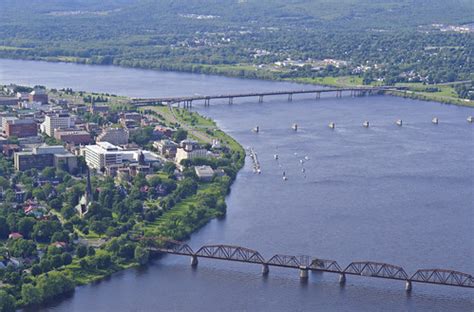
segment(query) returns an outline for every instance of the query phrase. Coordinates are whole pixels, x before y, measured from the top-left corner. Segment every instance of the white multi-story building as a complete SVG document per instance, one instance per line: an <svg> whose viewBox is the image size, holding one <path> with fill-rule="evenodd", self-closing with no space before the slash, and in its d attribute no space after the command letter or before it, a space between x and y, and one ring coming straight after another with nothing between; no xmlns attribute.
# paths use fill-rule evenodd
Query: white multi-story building
<svg viewBox="0 0 474 312"><path fill-rule="evenodd" d="M106 142L110 143L114 145L120 145L127 144L129 139L129 132L127 129L119 128L107 128L98 136L96 141L99 142Z"/></svg>
<svg viewBox="0 0 474 312"><path fill-rule="evenodd" d="M204 149L200 149L189 151L187 151L181 148L178 148L176 154L176 161L178 164L184 159L204 158L208 157L208 151Z"/></svg>
<svg viewBox="0 0 474 312"><path fill-rule="evenodd" d="M157 155L149 151L133 150L125 150L108 142L97 142L96 145L87 145L82 149L82 153L89 168L95 169L100 171L109 167L117 166L128 163L139 163L141 160L147 163L159 162L159 159Z"/></svg>
<svg viewBox="0 0 474 312"><path fill-rule="evenodd" d="M69 115L70 114L64 113L60 113L58 114L50 115L46 115L45 120L42 124L41 126L41 130L49 136L54 138L54 133L55 129L69 129L74 127L75 123L74 118Z"/></svg>

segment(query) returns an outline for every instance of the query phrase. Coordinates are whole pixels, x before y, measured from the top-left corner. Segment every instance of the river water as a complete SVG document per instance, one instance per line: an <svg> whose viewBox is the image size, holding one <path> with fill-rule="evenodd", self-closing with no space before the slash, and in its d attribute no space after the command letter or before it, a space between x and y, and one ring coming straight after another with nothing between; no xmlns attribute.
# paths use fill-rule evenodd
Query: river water
<svg viewBox="0 0 474 312"><path fill-rule="evenodd" d="M473 274L474 239L472 230L474 223L474 126L466 122L467 115L474 115L473 109L387 96L360 97L356 98L325 96L317 101L312 97L300 95L290 103L283 97L267 97L262 104L255 99L237 99L232 106L215 100L210 107L194 106L199 112L216 120L218 125L239 141L244 147L253 147L260 157L262 175L253 174L250 158L239 174L227 199L228 213L225 219L212 221L192 236L189 243L195 250L203 244L231 244L257 249L266 259L277 253L295 255L304 254L337 261L343 267L354 261L367 260L385 262L401 266L410 274L421 268L447 268ZM188 257L166 256L146 268L124 271L96 284L78 288L71 297L44 307L41 311L403 311L474 311L474 298L472 289L415 284L411 295L406 295L403 282L349 276L344 287L339 286L336 274L311 274L308 283L300 283L297 270L271 268L269 277L261 277L260 266L201 259L197 269L190 268ZM192 74L170 73L112 67L22 61L0 60L0 83L40 84L53 88L71 87L76 90L106 92L139 97L229 93L310 88L290 83L235 79ZM441 121L437 126L430 123L434 115ZM403 128L393 124L398 118L404 121ZM257 125L262 129L257 135L250 130ZM361 127L364 120L370 120L370 128ZM333 131L327 126L331 120L337 124ZM299 132L291 129L292 123L299 124ZM289 180L282 180L283 170Z"/></svg>

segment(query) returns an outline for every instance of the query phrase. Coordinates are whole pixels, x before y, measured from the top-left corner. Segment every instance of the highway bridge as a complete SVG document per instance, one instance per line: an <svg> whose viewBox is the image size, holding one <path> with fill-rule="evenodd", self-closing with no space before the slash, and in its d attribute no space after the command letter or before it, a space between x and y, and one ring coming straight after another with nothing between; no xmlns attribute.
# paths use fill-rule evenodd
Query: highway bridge
<svg viewBox="0 0 474 312"><path fill-rule="evenodd" d="M293 101L293 95L302 94L314 94L316 99L320 99L321 93L333 93L337 97L341 97L345 94L349 94L351 96L359 96L384 93L391 91L403 91L407 89L404 87L381 86L377 87L363 87L341 88L330 88L306 90L291 90L264 92L242 93L232 94L210 95L201 95L157 98L135 98L131 100L131 104L138 106L144 106L170 104L179 104L183 103L183 107L188 108L192 107L194 101L204 101L204 106L209 106L212 99L227 99L230 105L235 98L243 98L254 97L258 98L259 103L262 103L265 96L271 96L284 95L288 96L288 101Z"/></svg>
<svg viewBox="0 0 474 312"><path fill-rule="evenodd" d="M159 237L147 237L141 236L134 238L143 243L151 252L187 256L191 257L191 265L196 266L199 258L215 259L261 265L263 274L268 274L270 267L281 267L299 270L300 279L308 279L308 271L333 273L338 274L340 283L345 284L347 275L359 276L403 281L407 292L412 291L412 283L421 283L470 288L474 288L474 279L472 275L452 270L440 269L420 269L410 276L401 266L385 263L369 261L360 261L352 262L343 268L336 261L307 256L299 256L278 254L266 259L257 251L243 247L228 245L205 245L194 251L188 244L181 242Z"/></svg>

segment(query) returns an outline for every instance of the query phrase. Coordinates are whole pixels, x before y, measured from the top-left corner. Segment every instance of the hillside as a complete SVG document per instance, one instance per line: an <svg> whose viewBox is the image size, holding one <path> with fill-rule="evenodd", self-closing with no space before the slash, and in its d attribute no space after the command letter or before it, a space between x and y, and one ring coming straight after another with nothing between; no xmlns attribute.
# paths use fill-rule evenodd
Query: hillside
<svg viewBox="0 0 474 312"><path fill-rule="evenodd" d="M439 0L383 0L374 2L369 0L168 0L101 0L48 0L40 1L18 0L2 0L0 4L0 57L53 60L98 64L112 64L136 67L224 74L238 76L268 78L309 78L361 74L366 82L381 79L388 83L417 81L444 82L469 79L473 71L470 53L473 49L473 33L450 28L472 22L474 10L471 0ZM305 66L275 68L274 63L285 61L288 57ZM334 64L320 63L326 59L336 60Z"/></svg>

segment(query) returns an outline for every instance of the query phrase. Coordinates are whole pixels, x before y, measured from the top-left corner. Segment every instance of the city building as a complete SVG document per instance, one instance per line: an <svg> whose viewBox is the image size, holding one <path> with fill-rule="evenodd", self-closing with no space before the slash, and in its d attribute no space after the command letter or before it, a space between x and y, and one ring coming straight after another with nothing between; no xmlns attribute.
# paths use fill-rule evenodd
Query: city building
<svg viewBox="0 0 474 312"><path fill-rule="evenodd" d="M141 124L142 117L140 113L132 112L128 113L123 113L121 114L120 123L124 128L135 128L140 126Z"/></svg>
<svg viewBox="0 0 474 312"><path fill-rule="evenodd" d="M187 159L202 158L206 158L209 156L209 152L205 149L201 148L199 144L195 141L189 140L185 140L180 143L181 148L177 148L175 159L177 164L180 164L182 160Z"/></svg>
<svg viewBox="0 0 474 312"><path fill-rule="evenodd" d="M48 96L45 89L39 88L35 88L29 95L29 101L32 102L40 102L45 105L48 104Z"/></svg>
<svg viewBox="0 0 474 312"><path fill-rule="evenodd" d="M5 115L0 118L1 119L1 123L2 131L4 132L7 126L7 123L11 121L13 121L19 119L15 116L7 115Z"/></svg>
<svg viewBox="0 0 474 312"><path fill-rule="evenodd" d="M106 105L95 105L93 102L89 110L92 114L97 114L104 115L108 114L110 107Z"/></svg>
<svg viewBox="0 0 474 312"><path fill-rule="evenodd" d="M71 172L73 170L77 168L77 157L67 151L61 146L43 146L34 148L32 152L14 152L14 166L16 170L21 171L32 169L36 169L41 170L47 167L54 167L64 169Z"/></svg>
<svg viewBox="0 0 474 312"><path fill-rule="evenodd" d="M56 130L54 133L54 138L62 142L74 145L85 145L90 144L94 141L89 132L82 130Z"/></svg>
<svg viewBox="0 0 474 312"><path fill-rule="evenodd" d="M29 95L31 95L27 92L17 92L16 95L16 99L17 97L18 101L29 101Z"/></svg>
<svg viewBox="0 0 474 312"><path fill-rule="evenodd" d="M44 133L51 137L54 137L54 131L57 129L70 129L74 127L75 123L74 118L69 115L70 114L64 113L55 113L57 114L47 115L45 117L45 121L41 124L41 128Z"/></svg>
<svg viewBox="0 0 474 312"><path fill-rule="evenodd" d="M0 96L0 106L13 106L17 105L18 101L17 98L13 97L8 97Z"/></svg>
<svg viewBox="0 0 474 312"><path fill-rule="evenodd" d="M19 145L15 144L3 144L2 149L2 153L7 157L12 157L14 153L20 151L21 149Z"/></svg>
<svg viewBox="0 0 474 312"><path fill-rule="evenodd" d="M175 130L171 128L165 127L160 125L156 125L154 129L154 135L158 136L156 137L161 137L165 136L169 138L174 134Z"/></svg>
<svg viewBox="0 0 474 312"><path fill-rule="evenodd" d="M38 131L38 127L36 122L32 119L14 119L12 120L7 120L5 128L2 129L5 134L7 138L13 136L19 138L37 136Z"/></svg>
<svg viewBox="0 0 474 312"><path fill-rule="evenodd" d="M210 166L204 165L202 166L196 166L194 167L197 177L202 181L211 181L214 176L214 171Z"/></svg>
<svg viewBox="0 0 474 312"><path fill-rule="evenodd" d="M129 139L129 132L127 129L119 128L107 128L97 137L96 141L99 142L106 142L110 143L114 145L123 145L128 143Z"/></svg>
<svg viewBox="0 0 474 312"><path fill-rule="evenodd" d="M164 140L156 141L153 143L153 147L157 149L160 155L164 156L165 157L173 158L176 156L176 152L178 147L178 144L170 140Z"/></svg>
<svg viewBox="0 0 474 312"><path fill-rule="evenodd" d="M82 153L89 168L91 168L104 173L109 168L114 167L119 168L126 165L137 163L141 165L153 164L154 163L159 163L158 155L148 151L134 150L127 150L107 142L98 142L94 145L87 145L82 149Z"/></svg>

